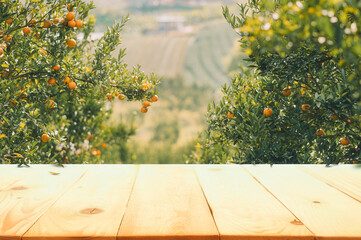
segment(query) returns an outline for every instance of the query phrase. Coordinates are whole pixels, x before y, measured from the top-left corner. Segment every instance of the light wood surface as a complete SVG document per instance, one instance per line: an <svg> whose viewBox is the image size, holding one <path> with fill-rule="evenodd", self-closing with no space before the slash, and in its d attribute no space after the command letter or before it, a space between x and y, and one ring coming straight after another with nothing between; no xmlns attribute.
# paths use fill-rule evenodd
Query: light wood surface
<svg viewBox="0 0 361 240"><path fill-rule="evenodd" d="M76 238L80 236L89 237L100 239L116 239L117 232L128 202L135 179L138 167L133 165L122 165L115 167L112 165L92 165L83 177L75 184L53 205L46 212L23 237L24 240L31 239L45 239L49 236L55 235L58 238Z"/></svg>
<svg viewBox="0 0 361 240"><path fill-rule="evenodd" d="M361 204L343 193L331 187L325 183L301 170L297 165L288 165L284 166L274 165L271 167L267 165L248 165L244 167L295 215L320 239L361 239L361 223L360 219L361 213Z"/></svg>
<svg viewBox="0 0 361 240"><path fill-rule="evenodd" d="M152 239L169 240L173 239L206 240L218 240L218 232L196 176L193 169L189 166L173 165L142 165L138 174L134 188L123 220L118 233L118 239L130 240L135 239L139 240Z"/></svg>
<svg viewBox="0 0 361 240"><path fill-rule="evenodd" d="M264 239L264 236L273 237L280 239L289 239L291 236L300 239L313 239L313 234L286 208L263 187L247 172L241 166L196 166L196 170L202 187L212 211L222 240L233 240L248 239L252 236L252 239Z"/></svg>
<svg viewBox="0 0 361 240"><path fill-rule="evenodd" d="M227 165L67 165L63 168L46 165L33 165L29 168L19 168L15 165L0 165L0 240L117 240L292 240L320 239L345 240L361 240L361 169L351 165L344 165L328 167L320 165Z"/></svg>
<svg viewBox="0 0 361 240"><path fill-rule="evenodd" d="M361 168L356 165L344 165L332 167L318 166L303 165L299 168L335 188L340 191L346 194L360 202L361 202Z"/></svg>
<svg viewBox="0 0 361 240"><path fill-rule="evenodd" d="M15 165L5 165L0 167L0 240L17 239L21 239L21 237L54 202L73 184L79 179L86 170L86 166L74 166L62 168L49 165L40 165L29 168L19 168ZM49 172L55 172L59 175L53 175Z"/></svg>

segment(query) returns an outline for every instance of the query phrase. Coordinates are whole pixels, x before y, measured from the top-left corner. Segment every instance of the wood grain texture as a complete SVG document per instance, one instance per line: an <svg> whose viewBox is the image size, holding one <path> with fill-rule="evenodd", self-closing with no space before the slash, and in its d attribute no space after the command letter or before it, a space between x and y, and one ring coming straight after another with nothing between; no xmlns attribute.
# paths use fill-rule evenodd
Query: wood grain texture
<svg viewBox="0 0 361 240"><path fill-rule="evenodd" d="M351 198L301 170L296 165L273 165L273 167L266 165L248 165L244 167L254 176L292 212L316 235L317 239L361 239L361 223L360 219L361 213L361 204L357 201Z"/></svg>
<svg viewBox="0 0 361 240"><path fill-rule="evenodd" d="M242 167L233 165L229 166L194 166L202 187L211 209L222 240L271 239L313 239L313 234L286 208L247 172Z"/></svg>
<svg viewBox="0 0 361 240"><path fill-rule="evenodd" d="M73 184L79 179L86 170L86 166L74 166L62 168L49 165L32 165L28 168L19 168L15 165L2 165L0 168L0 236L1 240L17 239L21 239L21 237L52 204ZM53 175L49 172L56 172L60 174Z"/></svg>
<svg viewBox="0 0 361 240"><path fill-rule="evenodd" d="M116 239L117 232L127 205L136 176L138 167L134 165L92 165L84 176L75 184L54 204L47 211L23 237L24 240L31 239L33 240L48 239L48 236L52 236L52 239L68 239L72 238L81 239Z"/></svg>
<svg viewBox="0 0 361 240"><path fill-rule="evenodd" d="M183 239L196 240L218 240L218 232L200 186L193 169L189 166L175 165L141 165L133 191L128 206L119 230L117 239L136 240L158 239L163 240L179 240Z"/></svg>
<svg viewBox="0 0 361 240"><path fill-rule="evenodd" d="M303 165L298 167L312 176L326 183L360 202L361 204L361 168L356 165L342 165L327 167L324 165L312 165L314 166L307 165Z"/></svg>

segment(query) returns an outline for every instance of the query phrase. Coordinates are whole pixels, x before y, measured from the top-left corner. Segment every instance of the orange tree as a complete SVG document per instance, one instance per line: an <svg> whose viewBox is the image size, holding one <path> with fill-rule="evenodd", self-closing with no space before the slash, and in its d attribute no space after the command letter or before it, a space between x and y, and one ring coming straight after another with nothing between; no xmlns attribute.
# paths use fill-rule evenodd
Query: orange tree
<svg viewBox="0 0 361 240"><path fill-rule="evenodd" d="M94 4L78 0L36 1L5 0L0 2L0 162L5 163L63 163L98 162L101 151L112 138L112 131L103 126L105 120L109 117L110 107L105 103L112 99L149 101L154 100L158 79L153 74L147 75L138 68L129 69L122 59L125 53L122 48L116 57L112 57L112 53L121 42L120 33L127 18L109 28L99 40L93 42L90 38L95 20L89 13ZM132 133L133 128L123 132L126 139Z"/></svg>
<svg viewBox="0 0 361 240"><path fill-rule="evenodd" d="M208 129L190 160L198 162L218 162L233 161L239 163L321 163L356 162L360 159L361 127L360 115L361 109L361 66L360 62L361 50L361 6L358 0L341 1L333 0L283 1L285 0L269 1L250 0L244 4L240 4L240 14L236 16L230 13L228 9L224 7L224 16L240 36L240 42L248 56L249 68L234 76L231 85L223 88L224 96L218 105L210 106L208 114Z"/></svg>

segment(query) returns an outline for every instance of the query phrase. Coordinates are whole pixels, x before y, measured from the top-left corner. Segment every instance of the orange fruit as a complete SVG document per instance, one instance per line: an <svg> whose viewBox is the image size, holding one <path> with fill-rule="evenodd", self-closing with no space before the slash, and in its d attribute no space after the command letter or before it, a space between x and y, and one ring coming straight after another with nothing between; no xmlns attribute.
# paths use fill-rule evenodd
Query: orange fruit
<svg viewBox="0 0 361 240"><path fill-rule="evenodd" d="M101 149L102 147L103 149L107 147L107 144L106 143L102 143L101 145Z"/></svg>
<svg viewBox="0 0 361 240"><path fill-rule="evenodd" d="M316 135L319 135L320 136L325 134L323 129L319 129L316 131Z"/></svg>
<svg viewBox="0 0 361 240"><path fill-rule="evenodd" d="M307 77L310 78L312 77L310 73L307 73Z"/></svg>
<svg viewBox="0 0 361 240"><path fill-rule="evenodd" d="M74 28L76 24L75 25L75 21L72 20L68 22L68 26L71 28Z"/></svg>
<svg viewBox="0 0 361 240"><path fill-rule="evenodd" d="M54 24L58 24L59 23L59 19L58 18L54 18L53 21Z"/></svg>
<svg viewBox="0 0 361 240"><path fill-rule="evenodd" d="M141 111L143 114L147 113L148 109L144 107L143 108L142 106Z"/></svg>
<svg viewBox="0 0 361 240"><path fill-rule="evenodd" d="M107 94L107 98L109 101L112 100L113 97L112 94Z"/></svg>
<svg viewBox="0 0 361 240"><path fill-rule="evenodd" d="M227 114L228 119L229 118L233 118L234 116L234 114L229 112Z"/></svg>
<svg viewBox="0 0 361 240"><path fill-rule="evenodd" d="M3 41L8 42L10 42L12 40L12 36L4 35L3 37Z"/></svg>
<svg viewBox="0 0 361 240"><path fill-rule="evenodd" d="M310 105L308 104L303 104L302 107L303 112L304 111L308 111L310 107Z"/></svg>
<svg viewBox="0 0 361 240"><path fill-rule="evenodd" d="M143 103L143 107L146 108L150 106L150 102L148 101L144 101Z"/></svg>
<svg viewBox="0 0 361 240"><path fill-rule="evenodd" d="M45 21L44 21L43 25L46 29L47 28L51 27L52 24L51 21L47 20Z"/></svg>
<svg viewBox="0 0 361 240"><path fill-rule="evenodd" d="M64 81L62 81L66 84L70 83L71 81L72 80L68 77L65 77Z"/></svg>
<svg viewBox="0 0 361 240"><path fill-rule="evenodd" d="M53 71L59 71L60 70L60 66L58 65L54 65L52 68Z"/></svg>
<svg viewBox="0 0 361 240"><path fill-rule="evenodd" d="M27 23L31 26L37 25L36 24L36 20L32 19Z"/></svg>
<svg viewBox="0 0 361 240"><path fill-rule="evenodd" d="M76 28L81 28L83 24L84 23L80 20L76 20L75 23Z"/></svg>
<svg viewBox="0 0 361 240"><path fill-rule="evenodd" d="M13 20L14 19L9 18L11 19L7 19L6 22L7 24L11 24Z"/></svg>
<svg viewBox="0 0 361 240"><path fill-rule="evenodd" d="M75 14L72 12L68 12L66 15L66 19L69 21L73 20L75 18Z"/></svg>
<svg viewBox="0 0 361 240"><path fill-rule="evenodd" d="M29 27L24 27L23 30L23 34L26 35L30 34L31 30Z"/></svg>
<svg viewBox="0 0 361 240"><path fill-rule="evenodd" d="M46 100L46 104L47 103L49 108L51 108L51 109L55 107L55 102L52 100Z"/></svg>
<svg viewBox="0 0 361 240"><path fill-rule="evenodd" d="M286 88L284 88L283 91L284 96L289 96L291 93L292 92L290 88L288 87Z"/></svg>
<svg viewBox="0 0 361 240"><path fill-rule="evenodd" d="M2 56L4 52L2 48L0 48L0 56Z"/></svg>
<svg viewBox="0 0 361 240"><path fill-rule="evenodd" d="M157 95L154 95L151 99L152 102L157 102L159 98L158 97Z"/></svg>
<svg viewBox="0 0 361 240"><path fill-rule="evenodd" d="M341 144L345 146L349 145L350 144L350 140L346 138L342 138L341 140Z"/></svg>
<svg viewBox="0 0 361 240"><path fill-rule="evenodd" d="M331 115L331 119L336 120L338 119L338 117L335 113L334 111Z"/></svg>
<svg viewBox="0 0 361 240"><path fill-rule="evenodd" d="M36 35L36 37L40 37L40 33L39 31Z"/></svg>
<svg viewBox="0 0 361 240"><path fill-rule="evenodd" d="M76 87L76 86L75 82L72 81L68 83L69 90L70 89L75 89Z"/></svg>
<svg viewBox="0 0 361 240"><path fill-rule="evenodd" d="M266 117L270 117L273 113L272 109L268 108L264 109L263 113Z"/></svg>
<svg viewBox="0 0 361 240"><path fill-rule="evenodd" d="M70 39L70 41L69 39L67 43L68 47L72 48L75 47L76 43L76 41L72 39Z"/></svg>
<svg viewBox="0 0 361 240"><path fill-rule="evenodd" d="M143 91L148 91L150 87L149 86L148 84L143 84L141 88Z"/></svg>
<svg viewBox="0 0 361 240"><path fill-rule="evenodd" d="M55 78L51 78L48 80L48 84L52 85L52 86L56 84L56 79Z"/></svg>
<svg viewBox="0 0 361 240"><path fill-rule="evenodd" d="M304 93L307 89L307 86L303 84L304 85L301 85L302 90Z"/></svg>
<svg viewBox="0 0 361 240"><path fill-rule="evenodd" d="M125 95L121 94L119 94L118 97L119 100L124 100L125 99Z"/></svg>
<svg viewBox="0 0 361 240"><path fill-rule="evenodd" d="M345 122L350 123L351 123L351 120L349 119Z"/></svg>
<svg viewBox="0 0 361 240"><path fill-rule="evenodd" d="M41 140L46 143L47 142L51 139L50 138L47 134L44 134L41 136Z"/></svg>
<svg viewBox="0 0 361 240"><path fill-rule="evenodd" d="M115 92L115 97L118 97L119 93L117 92Z"/></svg>
<svg viewBox="0 0 361 240"><path fill-rule="evenodd" d="M71 11L73 8L71 4L70 3L67 7L68 11Z"/></svg>

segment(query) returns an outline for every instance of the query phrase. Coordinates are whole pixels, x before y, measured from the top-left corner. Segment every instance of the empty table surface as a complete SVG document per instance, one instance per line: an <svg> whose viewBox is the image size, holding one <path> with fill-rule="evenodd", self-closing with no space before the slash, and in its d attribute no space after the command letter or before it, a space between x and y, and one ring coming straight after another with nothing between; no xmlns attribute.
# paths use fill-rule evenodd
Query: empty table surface
<svg viewBox="0 0 361 240"><path fill-rule="evenodd" d="M361 168L356 165L341 165L329 167L322 165L139 165L67 165L60 167L49 165L35 165L19 168L15 165L0 165L0 240L21 239L74 239L171 240L194 240L291 239L361 239Z"/></svg>

